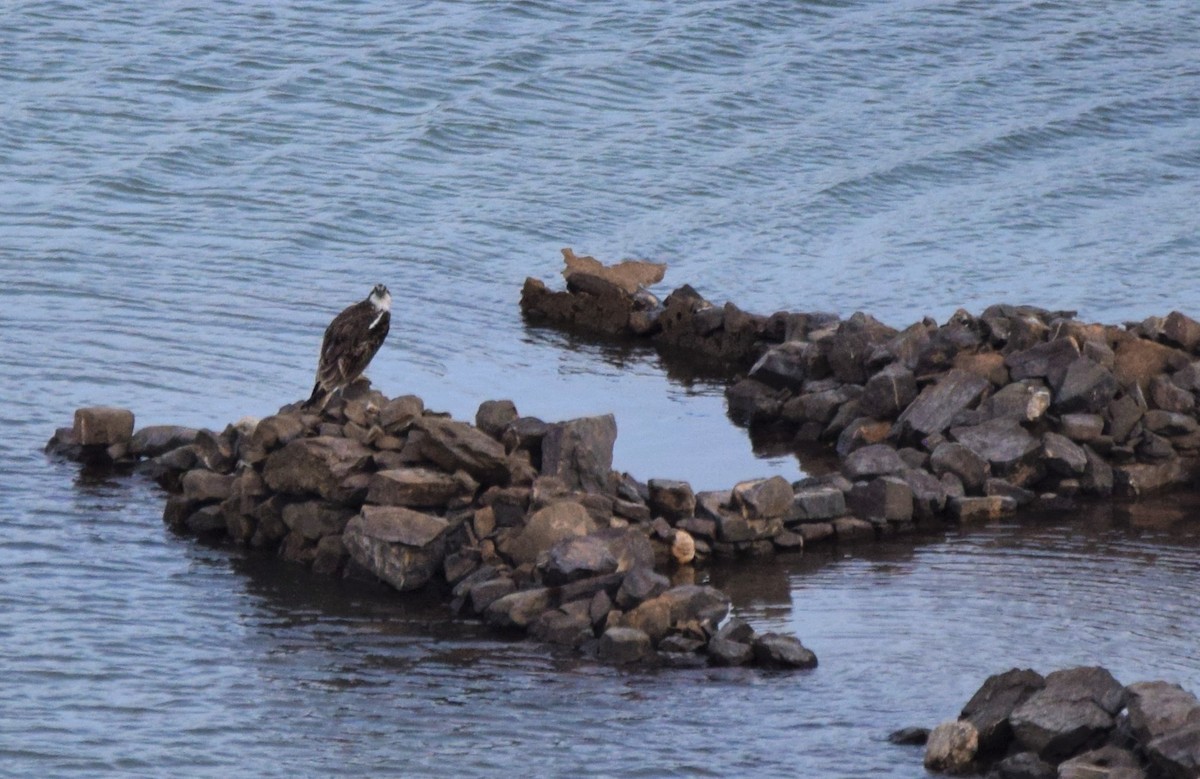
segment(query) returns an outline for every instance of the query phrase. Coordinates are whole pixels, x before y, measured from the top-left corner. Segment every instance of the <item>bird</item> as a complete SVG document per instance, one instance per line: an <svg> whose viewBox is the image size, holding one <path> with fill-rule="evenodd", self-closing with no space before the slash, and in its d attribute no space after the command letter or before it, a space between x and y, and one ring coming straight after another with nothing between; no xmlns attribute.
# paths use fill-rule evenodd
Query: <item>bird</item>
<svg viewBox="0 0 1200 779"><path fill-rule="evenodd" d="M336 316L325 330L312 395L303 405L308 408L318 405L321 410L333 394L342 390L361 375L384 342L390 327L391 296L385 284L376 284L367 298L348 307Z"/></svg>

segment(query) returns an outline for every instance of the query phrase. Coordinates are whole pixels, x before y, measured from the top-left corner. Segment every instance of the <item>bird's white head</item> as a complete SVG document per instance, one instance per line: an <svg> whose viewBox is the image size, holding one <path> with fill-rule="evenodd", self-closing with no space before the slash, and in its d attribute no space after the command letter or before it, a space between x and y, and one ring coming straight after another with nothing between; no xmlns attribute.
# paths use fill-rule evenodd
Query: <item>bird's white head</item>
<svg viewBox="0 0 1200 779"><path fill-rule="evenodd" d="M368 299L374 307L382 311L390 311L391 300L391 296L386 286L382 284L376 284L370 294Z"/></svg>

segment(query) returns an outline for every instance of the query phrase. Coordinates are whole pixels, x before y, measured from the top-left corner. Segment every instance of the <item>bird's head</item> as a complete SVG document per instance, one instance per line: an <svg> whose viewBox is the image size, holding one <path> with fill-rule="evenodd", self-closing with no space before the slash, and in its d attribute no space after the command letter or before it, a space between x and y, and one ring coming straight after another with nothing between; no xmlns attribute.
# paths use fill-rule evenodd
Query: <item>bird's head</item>
<svg viewBox="0 0 1200 779"><path fill-rule="evenodd" d="M391 300L391 296L386 286L382 284L376 284L369 296L368 300L378 309L390 311Z"/></svg>

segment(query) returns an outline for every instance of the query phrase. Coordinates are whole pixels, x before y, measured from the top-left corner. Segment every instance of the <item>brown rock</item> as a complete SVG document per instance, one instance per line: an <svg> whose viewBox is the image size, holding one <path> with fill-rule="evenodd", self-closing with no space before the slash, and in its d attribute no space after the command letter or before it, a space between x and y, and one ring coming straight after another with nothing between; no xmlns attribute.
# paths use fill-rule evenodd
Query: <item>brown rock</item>
<svg viewBox="0 0 1200 779"><path fill-rule="evenodd" d="M1179 346L1189 352L1194 352L1200 343L1200 323L1176 310L1168 315L1163 323L1162 332L1165 339L1169 342Z"/></svg>
<svg viewBox="0 0 1200 779"><path fill-rule="evenodd" d="M1150 381L1155 377L1186 366L1190 360L1186 353L1171 347L1124 333L1116 347L1113 373L1120 386L1128 390L1137 385L1143 393L1148 391Z"/></svg>
<svg viewBox="0 0 1200 779"><path fill-rule="evenodd" d="M984 379L961 370L952 370L941 378L936 384L926 387L899 417L894 428L901 438L920 438L946 430L958 413L974 405L991 385Z"/></svg>
<svg viewBox="0 0 1200 779"><path fill-rule="evenodd" d="M613 265L606 266L593 257L575 255L570 247L561 249L566 266L563 271L564 278L569 279L574 275L580 273L600 278L612 284L631 295L643 287L653 285L663 280L667 265L637 260L624 260Z"/></svg>
<svg viewBox="0 0 1200 779"><path fill-rule="evenodd" d="M509 628L526 628L544 612L552 607L552 597L551 590L539 587L515 592L500 597L487 606L484 612L485 621L491 626Z"/></svg>
<svg viewBox="0 0 1200 779"><path fill-rule="evenodd" d="M417 507L441 507L460 497L467 497L473 494L478 485L465 471L454 475L427 468L412 467L380 471L372 475L369 480L366 501L372 504Z"/></svg>
<svg viewBox="0 0 1200 779"><path fill-rule="evenodd" d="M696 511L697 497L688 482L666 479L650 479L647 484L649 492L648 506L653 515L664 517L673 523L694 516Z"/></svg>
<svg viewBox="0 0 1200 779"><path fill-rule="evenodd" d="M341 483L349 476L366 468L370 464L371 451L361 444L344 438L320 436L294 440L268 457L263 470L264 480L273 491L291 494L316 494L328 500L338 501L345 497Z"/></svg>
<svg viewBox="0 0 1200 779"><path fill-rule="evenodd" d="M232 475L220 474L203 469L196 469L187 472L182 479L183 495L185 499L199 503L224 500L231 495L236 477Z"/></svg>
<svg viewBox="0 0 1200 779"><path fill-rule="evenodd" d="M925 768L931 771L954 774L972 773L978 748L978 733L974 725L964 720L951 720L940 724L931 731L927 740L924 761Z"/></svg>
<svg viewBox="0 0 1200 779"><path fill-rule="evenodd" d="M587 417L549 425L542 440L541 453L541 474L559 477L570 488L596 493L608 492L612 467L612 453L617 434L615 418L610 414L600 416Z"/></svg>
<svg viewBox="0 0 1200 779"><path fill-rule="evenodd" d="M340 535L349 520L356 512L349 508L320 501L306 501L285 505L282 510L282 520L289 530L308 540L317 540L325 536Z"/></svg>
<svg viewBox="0 0 1200 779"><path fill-rule="evenodd" d="M465 471L484 485L507 484L510 476L510 470L505 450L502 444L471 425L442 417L422 417L415 423L426 435L421 444L422 454L447 472Z"/></svg>
<svg viewBox="0 0 1200 779"><path fill-rule="evenodd" d="M500 440L507 427L519 417L514 403L510 400L488 400L481 403L476 413L475 422L476 427L493 438Z"/></svg>
<svg viewBox="0 0 1200 779"><path fill-rule="evenodd" d="M523 528L501 549L518 564L525 563L534 563L542 552L548 550L555 542L571 536L586 535L596 530L596 525L584 506L577 502L566 501L550 505L534 513Z"/></svg>
<svg viewBox="0 0 1200 779"><path fill-rule="evenodd" d="M748 519L774 519L784 517L790 509L793 498L793 492L790 483L780 475L768 478L742 482L733 487L731 497L732 506Z"/></svg>
<svg viewBox="0 0 1200 779"><path fill-rule="evenodd" d="M132 412L126 409L101 406L79 408L75 411L73 431L75 441L82 446L110 446L129 442L133 434L134 416Z"/></svg>
<svg viewBox="0 0 1200 779"><path fill-rule="evenodd" d="M401 591L420 588L431 578L441 563L445 550L445 532L448 526L445 519L399 507L365 506L360 514L349 520L343 534L343 540L351 559Z"/></svg>
<svg viewBox="0 0 1200 779"><path fill-rule="evenodd" d="M609 627L600 638L597 655L603 661L619 664L627 664L647 661L654 656L653 646L649 635L639 629L628 627Z"/></svg>

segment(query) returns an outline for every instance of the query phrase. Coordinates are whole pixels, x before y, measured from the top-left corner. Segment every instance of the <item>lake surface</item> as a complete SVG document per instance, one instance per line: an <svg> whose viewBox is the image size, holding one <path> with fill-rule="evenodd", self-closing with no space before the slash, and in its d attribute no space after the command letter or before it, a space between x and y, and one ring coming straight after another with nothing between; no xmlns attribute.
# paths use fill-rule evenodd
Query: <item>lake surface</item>
<svg viewBox="0 0 1200 779"><path fill-rule="evenodd" d="M547 421L612 411L619 427L615 466L639 477L685 478L702 490L769 473L800 475L793 457L756 457L746 435L727 421L720 386L669 376L654 354L593 345L522 324L516 301L527 274L554 281L564 245L607 261L636 256L670 264L660 294L684 283L750 310L864 310L895 326L1003 301L1075 309L1088 321L1119 322L1181 310L1200 319L1200 7L1190 0L1085 4L1067 2L455 3L97 3L10 3L0 25L0 522L0 774L60 776L489 775L514 771L550 776L921 776L919 753L886 745L888 730L952 717L986 675L1020 664L1045 671L1080 662L1105 664L1123 681L1164 677L1200 692L1200 514L1185 504L1161 512L1031 519L965 533L709 573L757 627L796 633L822 660L812 674L630 673L586 664L449 619L439 605L315 579L278 562L176 538L162 528L159 490L138 480L90 481L39 453L44 441L83 404L127 405L143 424L223 425L308 395L322 330L335 313L383 281L395 297L392 334L368 374L387 395L420 394L430 406L469 420L482 399L505 398Z"/></svg>

